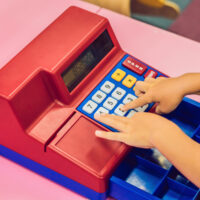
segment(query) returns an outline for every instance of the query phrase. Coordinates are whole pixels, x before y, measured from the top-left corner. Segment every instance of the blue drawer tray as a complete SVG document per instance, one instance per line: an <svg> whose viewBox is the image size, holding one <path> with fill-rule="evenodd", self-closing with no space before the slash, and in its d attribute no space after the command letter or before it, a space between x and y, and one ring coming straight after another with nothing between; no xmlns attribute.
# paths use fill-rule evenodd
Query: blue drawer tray
<svg viewBox="0 0 200 200"><path fill-rule="evenodd" d="M125 200L138 199L136 200L152 199L159 200L157 199L172 200L195 200L200 199L200 190L182 175L170 162L155 149L149 149L151 150L133 148L133 149L116 170L110 180L109 194L113 197L120 200ZM200 104L188 98L184 98L184 99L178 108L173 112L168 115L163 116L172 121L178 125L188 136L192 138L198 142L200 142Z"/></svg>

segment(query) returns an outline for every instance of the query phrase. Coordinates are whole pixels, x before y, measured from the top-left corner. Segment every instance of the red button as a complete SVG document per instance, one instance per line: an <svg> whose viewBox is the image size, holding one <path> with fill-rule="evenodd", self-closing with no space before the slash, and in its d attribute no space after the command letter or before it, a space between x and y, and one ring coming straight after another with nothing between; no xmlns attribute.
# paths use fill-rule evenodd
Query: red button
<svg viewBox="0 0 200 200"><path fill-rule="evenodd" d="M121 64L124 66L130 69L136 73L140 75L142 75L146 70L147 68L148 67L138 61L130 57L129 57Z"/></svg>
<svg viewBox="0 0 200 200"><path fill-rule="evenodd" d="M158 73L157 72L150 69L151 70L148 70L146 74L144 76L145 78L150 77L151 78L155 78L156 77Z"/></svg>

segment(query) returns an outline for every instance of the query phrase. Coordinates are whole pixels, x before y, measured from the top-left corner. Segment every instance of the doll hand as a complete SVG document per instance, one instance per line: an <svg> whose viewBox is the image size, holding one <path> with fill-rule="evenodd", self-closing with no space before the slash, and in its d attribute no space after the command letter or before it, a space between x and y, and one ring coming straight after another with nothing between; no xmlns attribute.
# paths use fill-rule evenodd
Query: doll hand
<svg viewBox="0 0 200 200"><path fill-rule="evenodd" d="M158 77L157 79L151 78L147 78L143 81L138 81L136 84L135 89L135 93L139 98L121 107L121 110L125 111L130 109L139 107L152 102L158 103L158 105L156 108L156 113L162 114L163 113L168 113L172 111L179 105L182 100L183 96L184 98L184 93L182 89L182 85L179 77L177 78L170 78Z"/></svg>
<svg viewBox="0 0 200 200"><path fill-rule="evenodd" d="M163 117L160 116L152 113L137 112L132 118L128 118L109 114L95 115L95 119L96 119L101 122L120 131L121 132L112 132L100 131L96 131L96 136L110 140L119 141L120 141L129 145L132 146L143 148L152 148L154 147L153 143L153 139L154 135L159 134L165 134L165 132L174 130L175 127L176 129L176 125L171 122Z"/></svg>

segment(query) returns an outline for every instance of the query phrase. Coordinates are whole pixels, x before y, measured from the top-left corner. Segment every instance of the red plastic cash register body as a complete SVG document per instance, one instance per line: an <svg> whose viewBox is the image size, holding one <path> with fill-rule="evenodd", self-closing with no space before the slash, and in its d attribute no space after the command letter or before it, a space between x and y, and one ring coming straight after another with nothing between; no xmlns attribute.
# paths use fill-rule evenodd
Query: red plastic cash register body
<svg viewBox="0 0 200 200"><path fill-rule="evenodd" d="M115 167L126 153L128 149L126 145L116 142L107 141L95 137L94 132L98 129L105 129L104 127L77 111L77 107L105 75L125 54L121 49L107 20L97 15L72 6L66 11L48 27L5 66L0 70L0 144L51 169L88 187L100 193L107 191L107 183L109 178ZM79 55L105 30L107 30L114 45L110 51L80 83L70 92L66 86L62 78L62 74Z"/></svg>
<svg viewBox="0 0 200 200"><path fill-rule="evenodd" d="M0 71L0 144L30 159L59 173L99 193L103 193L107 191L108 187L108 181L112 173L129 149L129 147L121 143L108 141L95 137L94 130L108 130L104 127L90 118L77 110L77 108L80 104L114 66L123 58L126 53L121 49L107 19L76 7L72 7L67 10L5 66ZM94 48L99 49L98 56L92 53ZM109 44L103 40L106 38L112 42ZM75 69L71 70L72 65L76 65ZM98 42L95 41L100 38Z"/></svg>

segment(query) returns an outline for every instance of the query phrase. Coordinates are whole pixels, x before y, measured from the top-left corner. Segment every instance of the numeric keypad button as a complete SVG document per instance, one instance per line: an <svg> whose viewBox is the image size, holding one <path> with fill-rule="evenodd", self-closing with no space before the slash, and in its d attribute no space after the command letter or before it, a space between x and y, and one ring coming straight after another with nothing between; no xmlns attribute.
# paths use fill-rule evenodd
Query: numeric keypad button
<svg viewBox="0 0 200 200"><path fill-rule="evenodd" d="M127 75L127 78L126 76L122 83L124 85L129 88L131 88L135 83L137 79L134 77L130 75Z"/></svg>
<svg viewBox="0 0 200 200"><path fill-rule="evenodd" d="M134 108L134 109L139 112L143 112L148 108L148 104L146 104L140 107L136 108Z"/></svg>
<svg viewBox="0 0 200 200"><path fill-rule="evenodd" d="M99 90L92 96L92 100L98 103L100 103L105 99L107 95L103 92Z"/></svg>
<svg viewBox="0 0 200 200"><path fill-rule="evenodd" d="M104 107L110 110L112 110L117 103L117 100L113 99L112 97L108 97L105 101L103 105Z"/></svg>
<svg viewBox="0 0 200 200"><path fill-rule="evenodd" d="M98 114L108 113L107 114L110 112L108 110L102 107L99 107L95 113L95 115Z"/></svg>
<svg viewBox="0 0 200 200"><path fill-rule="evenodd" d="M118 100L119 100L125 95L126 91L123 89L119 87L118 87L113 91L112 96L113 97Z"/></svg>
<svg viewBox="0 0 200 200"><path fill-rule="evenodd" d="M121 106L123 106L123 104L119 104L115 110L114 113L120 116L124 116L125 115L127 111L124 111L120 110Z"/></svg>
<svg viewBox="0 0 200 200"><path fill-rule="evenodd" d="M93 112L97 107L98 105L94 102L90 100L83 106L82 110L83 110L89 114L93 113Z"/></svg>
<svg viewBox="0 0 200 200"><path fill-rule="evenodd" d="M108 81L106 81L101 87L100 89L104 92L107 93L107 94L111 92L115 86L112 82Z"/></svg>
<svg viewBox="0 0 200 200"><path fill-rule="evenodd" d="M130 110L132 111L129 111L128 115L125 117L130 118L136 113L138 113L134 110Z"/></svg>
<svg viewBox="0 0 200 200"><path fill-rule="evenodd" d="M117 81L120 82L126 74L126 72L122 71L124 70L118 69L111 75L111 79L112 78Z"/></svg>
<svg viewBox="0 0 200 200"><path fill-rule="evenodd" d="M123 104L126 104L136 99L137 99L137 97L129 93L123 100Z"/></svg>

